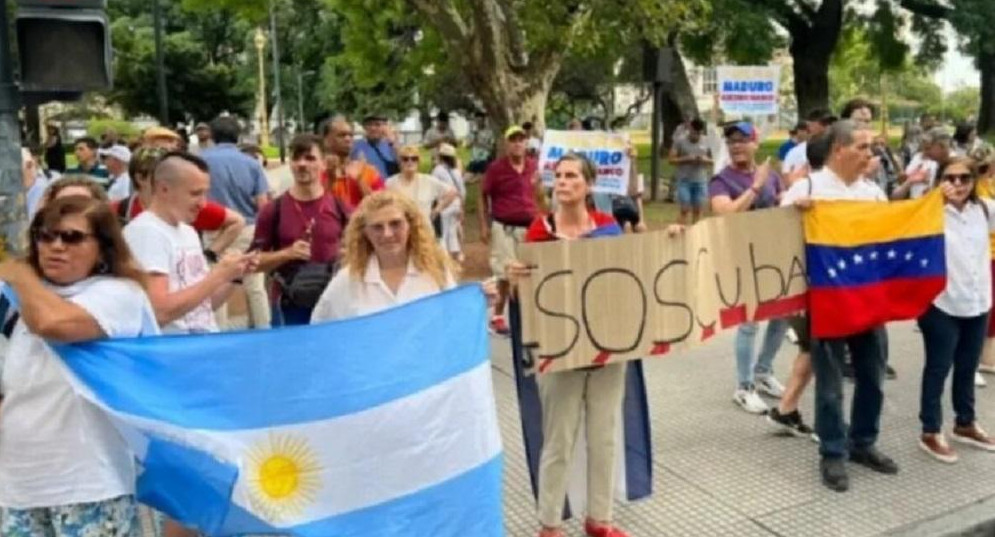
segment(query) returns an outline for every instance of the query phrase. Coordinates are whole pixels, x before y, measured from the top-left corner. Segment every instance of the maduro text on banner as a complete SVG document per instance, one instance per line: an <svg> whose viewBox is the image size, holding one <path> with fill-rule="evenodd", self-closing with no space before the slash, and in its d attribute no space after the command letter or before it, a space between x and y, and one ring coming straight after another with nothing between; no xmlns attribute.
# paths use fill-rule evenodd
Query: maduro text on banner
<svg viewBox="0 0 995 537"><path fill-rule="evenodd" d="M542 175L543 184L547 188L551 188L553 184L555 163L562 156L571 152L582 154L596 167L597 178L594 188L595 192L625 196L628 195L632 162L628 154L629 134L598 131L560 131L550 130L545 133L539 161L539 169Z"/></svg>
<svg viewBox="0 0 995 537"><path fill-rule="evenodd" d="M492 388L483 296L477 286L467 286L370 316L332 323L263 331L105 341L57 348L82 394L108 412L135 451L140 470L138 499L209 535L288 534L307 536L503 536L501 509L502 452Z"/></svg>

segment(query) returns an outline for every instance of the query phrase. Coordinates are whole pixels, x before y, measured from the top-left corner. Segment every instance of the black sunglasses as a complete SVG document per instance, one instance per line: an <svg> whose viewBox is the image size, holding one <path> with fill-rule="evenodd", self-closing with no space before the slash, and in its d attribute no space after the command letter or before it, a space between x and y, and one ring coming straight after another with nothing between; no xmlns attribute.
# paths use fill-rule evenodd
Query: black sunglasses
<svg viewBox="0 0 995 537"><path fill-rule="evenodd" d="M418 162L420 159L420 157L414 156L406 156L399 159L403 162Z"/></svg>
<svg viewBox="0 0 995 537"><path fill-rule="evenodd" d="M952 183L969 184L973 179L973 175L969 174L945 174L941 177L943 181Z"/></svg>
<svg viewBox="0 0 995 537"><path fill-rule="evenodd" d="M77 245L83 242L87 239L94 236L93 234L84 232L77 230L56 230L36 229L33 235L36 241L47 244L54 243L57 239L62 241L64 245Z"/></svg>

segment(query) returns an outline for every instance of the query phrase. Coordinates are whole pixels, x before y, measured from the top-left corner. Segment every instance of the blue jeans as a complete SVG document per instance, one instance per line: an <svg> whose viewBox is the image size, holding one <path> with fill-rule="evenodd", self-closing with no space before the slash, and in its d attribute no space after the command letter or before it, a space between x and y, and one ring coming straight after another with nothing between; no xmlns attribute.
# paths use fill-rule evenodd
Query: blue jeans
<svg viewBox="0 0 995 537"><path fill-rule="evenodd" d="M956 426L969 426L975 421L975 391L974 380L987 331L988 315L965 318L951 316L932 305L917 321L922 333L925 355L920 404L920 418L923 434L940 433L942 425L942 397L946 379L953 368L952 399Z"/></svg>
<svg viewBox="0 0 995 537"><path fill-rule="evenodd" d="M820 452L825 459L846 459L850 449L865 449L874 445L879 433L881 409L883 402L882 382L885 371L885 361L882 351L881 339L877 330L871 330L844 338L817 340L813 341L811 358L816 381L815 420L815 429L821 441ZM843 416L843 383L842 366L845 346L850 350L855 378L849 432Z"/></svg>
<svg viewBox="0 0 995 537"><path fill-rule="evenodd" d="M789 324L787 319L773 319L768 322L759 356L754 364L754 351L756 335L759 327L759 323L743 323L738 327L735 340L735 350L737 365L738 384L740 388L749 389L753 387L755 376L772 374L772 363L784 340Z"/></svg>
<svg viewBox="0 0 995 537"><path fill-rule="evenodd" d="M707 199L706 192L706 186L704 182L684 179L677 179L677 198L678 202L682 208L703 208Z"/></svg>
<svg viewBox="0 0 995 537"><path fill-rule="evenodd" d="M272 327L306 325L310 324L312 310L310 309L296 307L292 305L282 304L274 304L272 307Z"/></svg>

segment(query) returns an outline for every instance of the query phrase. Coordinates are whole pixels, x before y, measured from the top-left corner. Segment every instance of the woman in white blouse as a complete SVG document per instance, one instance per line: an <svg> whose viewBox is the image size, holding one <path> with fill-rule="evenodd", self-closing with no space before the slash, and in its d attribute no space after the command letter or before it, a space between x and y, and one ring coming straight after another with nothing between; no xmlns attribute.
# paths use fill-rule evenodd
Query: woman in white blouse
<svg viewBox="0 0 995 537"><path fill-rule="evenodd" d="M2 377L3 407L0 424L0 535L20 535L137 537L140 533L134 495L135 475L133 456L120 435L104 414L78 395L68 381L63 365L48 343L68 343L105 338L131 337L158 333L151 306L143 289L144 276L136 266L121 233L117 219L106 203L79 196L53 200L33 217L28 259L0 263L0 279L17 294L20 318L11 335Z"/></svg>
<svg viewBox="0 0 995 537"><path fill-rule="evenodd" d="M947 443L942 432L942 397L946 379L953 368L952 393L953 406L956 417L951 436L955 441L987 451L995 451L995 439L987 435L976 422L974 390L974 380L987 330L987 318L992 305L989 236L995 214L995 206L977 197L975 164L972 160L957 157L941 167L937 175L946 203L944 214L947 286L918 321L924 339L925 357L921 396L921 412L922 434L919 445L927 453L941 462L954 463L959 457Z"/></svg>
<svg viewBox="0 0 995 537"><path fill-rule="evenodd" d="M387 190L374 193L364 199L356 209L346 230L341 268L322 294L312 314L311 323L342 319L376 312L454 287L458 270L452 259L440 246L429 224L411 198L399 192Z"/></svg>

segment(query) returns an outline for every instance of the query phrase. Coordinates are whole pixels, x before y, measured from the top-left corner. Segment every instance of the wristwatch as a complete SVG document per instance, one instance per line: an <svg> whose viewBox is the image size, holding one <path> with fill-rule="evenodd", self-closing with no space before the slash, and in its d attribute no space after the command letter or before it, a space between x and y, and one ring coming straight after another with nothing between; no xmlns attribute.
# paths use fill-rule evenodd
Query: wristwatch
<svg viewBox="0 0 995 537"><path fill-rule="evenodd" d="M218 262L218 254L212 250L208 249L204 249L203 253L208 262L214 264Z"/></svg>

